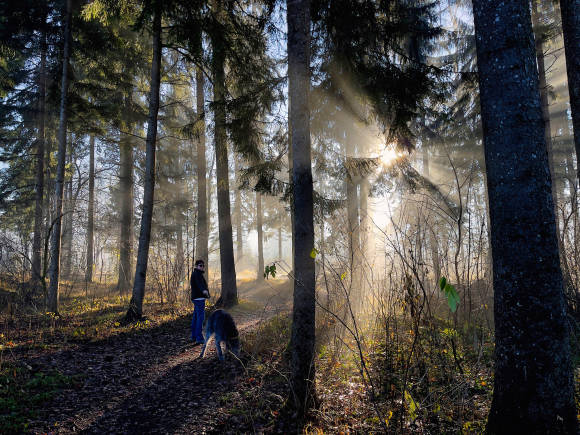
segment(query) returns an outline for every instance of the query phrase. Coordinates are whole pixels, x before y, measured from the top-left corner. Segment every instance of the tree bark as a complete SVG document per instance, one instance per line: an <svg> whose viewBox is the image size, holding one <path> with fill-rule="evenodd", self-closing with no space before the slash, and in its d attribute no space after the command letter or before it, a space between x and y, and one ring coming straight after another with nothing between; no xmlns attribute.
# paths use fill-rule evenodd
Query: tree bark
<svg viewBox="0 0 580 435"><path fill-rule="evenodd" d="M243 257L243 246L242 223L242 215L241 192L236 185L235 194L235 209L234 209L236 229L236 253L238 261ZM238 159L235 159L234 164L234 169L236 180L236 182L239 170Z"/></svg>
<svg viewBox="0 0 580 435"><path fill-rule="evenodd" d="M40 282L43 272L41 269L42 255L43 211L44 187L45 132L45 110L46 88L46 54L47 50L46 35L44 28L41 37L41 52L38 81L39 95L38 132L36 152L36 191L34 223L33 249L32 256L32 279L34 288L32 293L29 298L33 297Z"/></svg>
<svg viewBox="0 0 580 435"><path fill-rule="evenodd" d="M213 32L210 36L213 51L211 64L214 88L214 113L215 125L214 138L216 157L216 169L217 191L219 236L220 246L221 288L220 305L226 307L238 304L235 263L233 249L233 238L229 189L229 172L226 130L225 89L225 74L224 67L225 63L224 42L221 36ZM223 14L221 1L215 0L213 3L215 8L214 13L219 21Z"/></svg>
<svg viewBox="0 0 580 435"><path fill-rule="evenodd" d="M120 171L119 175L120 193L120 222L121 226L120 230L119 249L119 272L117 288L121 296L126 295L131 287L132 267L131 263L133 247L133 227L132 223L134 206L133 203L133 147L130 136L122 131L120 134Z"/></svg>
<svg viewBox="0 0 580 435"><path fill-rule="evenodd" d="M487 426L487 433L576 433L577 428L569 338L558 249L548 158L546 148L529 5L527 0L473 0L482 120L490 213L493 268L495 331L496 338L494 393Z"/></svg>
<svg viewBox="0 0 580 435"><path fill-rule="evenodd" d="M256 192L257 213L257 217L256 221L257 225L258 247L258 261L257 280L261 282L264 278L264 262L263 239L263 223L262 200L262 196L260 192Z"/></svg>
<svg viewBox="0 0 580 435"><path fill-rule="evenodd" d="M94 135L91 134L89 144L90 151L89 156L89 198L87 214L88 214L87 229L87 244L86 259L85 282L92 282L93 273L94 251L94 196L95 174L95 140Z"/></svg>
<svg viewBox="0 0 580 435"><path fill-rule="evenodd" d="M580 2L577 0L560 0L560 4L564 42L570 104L571 108L574 133L574 141L576 154L577 168L577 177L580 182L580 140Z"/></svg>
<svg viewBox="0 0 580 435"><path fill-rule="evenodd" d="M310 83L310 0L287 0L289 98L291 102L289 116L292 156L294 257L294 282L293 315L291 341L291 379L294 403L298 414L299 422L303 421L306 410L312 405L315 397L315 368L314 359L315 329L315 280L313 202L313 186L311 162L309 93Z"/></svg>
<svg viewBox="0 0 580 435"><path fill-rule="evenodd" d="M201 69L197 67L196 74L196 96L197 114L199 118L199 133L197 145L197 207L197 233L195 247L197 255L197 259L201 259L205 262L206 268L206 276L208 276L208 238L209 232L207 202L207 171L205 133L205 118L204 95L204 77Z"/></svg>
<svg viewBox="0 0 580 435"><path fill-rule="evenodd" d="M58 150L57 165L55 181L55 200L54 225L52 225L51 244L51 260L49 269L50 281L48 293L48 310L58 316L59 296L59 279L61 234L64 182L66 155L67 123L67 106L68 100L67 96L69 83L68 68L71 52L71 48L72 0L67 0L66 5L66 16L65 21L61 89L60 112L58 139Z"/></svg>
<svg viewBox="0 0 580 435"><path fill-rule="evenodd" d="M153 20L153 56L151 72L151 84L149 100L148 128L146 142L146 161L143 205L137 259L132 295L129 308L126 315L126 321L130 322L142 318L142 310L145 288L153 210L155 175L155 160L157 125L157 121L159 106L160 80L162 51L161 30L161 15L160 6L157 2Z"/></svg>
<svg viewBox="0 0 580 435"><path fill-rule="evenodd" d="M63 223L61 249L61 277L65 279L69 279L71 274L72 256L73 222L73 189L72 187L74 175L71 171L70 178L65 183L65 187L63 207ZM73 159L72 155L73 151L72 142L72 134L69 134L68 145L69 151L67 156L69 167L72 168L73 164Z"/></svg>

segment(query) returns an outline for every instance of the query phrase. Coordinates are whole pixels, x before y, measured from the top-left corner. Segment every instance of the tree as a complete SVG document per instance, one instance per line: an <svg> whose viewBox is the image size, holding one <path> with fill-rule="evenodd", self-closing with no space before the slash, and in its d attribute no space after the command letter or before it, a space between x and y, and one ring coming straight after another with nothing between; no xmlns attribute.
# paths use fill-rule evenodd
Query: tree
<svg viewBox="0 0 580 435"><path fill-rule="evenodd" d="M214 19L213 30L210 35L212 50L211 69L214 88L213 102L214 116L214 138L216 158L216 169L217 191L219 236L220 246L221 285L220 305L227 307L237 304L237 291L236 274L233 247L233 236L229 192L229 177L226 129L225 58L225 50L222 29L225 24L225 14L221 0L216 0L212 3Z"/></svg>
<svg viewBox="0 0 580 435"><path fill-rule="evenodd" d="M487 428L487 433L576 433L577 427L573 390L573 380L562 276L560 268L550 176L545 140L529 4L524 0L506 2L473 0L483 131L490 213L494 294L495 335L496 339L494 393Z"/></svg>
<svg viewBox="0 0 580 435"><path fill-rule="evenodd" d="M309 93L310 83L310 0L287 0L289 100L291 103L289 113L289 130L291 137L293 198L294 272L293 314L291 340L291 373L294 403L300 418L303 418L306 411L313 403L315 392L314 377L315 373L314 356L315 332L315 283L313 201L313 186L311 162Z"/></svg>
<svg viewBox="0 0 580 435"><path fill-rule="evenodd" d="M577 161L580 154L580 3L576 0L561 0L560 3L566 62L566 66L568 79L568 85L574 132L574 139ZM580 181L580 164L577 164L577 176Z"/></svg>
<svg viewBox="0 0 580 435"><path fill-rule="evenodd" d="M148 121L146 144L146 157L145 180L143 199L143 207L137 256L137 262L130 305L126 315L126 321L134 321L142 318L142 310L145 288L149 249L151 237L151 225L153 214L153 205L155 181L155 154L157 134L157 120L159 108L159 99L161 75L162 42L161 15L161 3L155 0L154 4L152 37L153 43L153 54L151 72Z"/></svg>
<svg viewBox="0 0 580 435"><path fill-rule="evenodd" d="M205 132L204 84L204 77L201 68L196 68L196 105L198 120L197 155L196 165L197 177L197 230L195 246L197 259L202 259L206 265L206 274L208 269L208 243L209 231L207 201L207 180Z"/></svg>
<svg viewBox="0 0 580 435"><path fill-rule="evenodd" d="M46 59L47 53L46 29L43 25L41 39L41 50L38 79L39 97L37 149L37 153L36 160L37 164L36 173L36 192L35 215L33 243L32 271L33 275L33 280L37 283L44 274L41 269L42 253L42 225L44 217L43 212L44 187L45 131L46 76Z"/></svg>
<svg viewBox="0 0 580 435"><path fill-rule="evenodd" d="M85 282L92 282L94 254L94 201L95 165L95 136L91 134L89 142L89 189L88 208L87 212L88 216L87 225L87 244L86 259Z"/></svg>
<svg viewBox="0 0 580 435"><path fill-rule="evenodd" d="M64 39L61 88L60 111L60 117L58 135L58 146L57 169L55 183L55 201L54 221L52 226L51 241L51 259L49 271L50 278L50 282L48 294L48 308L50 312L58 314L59 296L59 279L60 257L61 231L63 203L64 182L66 155L67 123L67 113L69 77L68 71L71 49L72 0L67 0L64 24Z"/></svg>
<svg viewBox="0 0 580 435"><path fill-rule="evenodd" d="M261 282L264 278L263 274L264 272L264 261L263 238L263 222L262 199L262 195L260 192L256 192L256 225L258 241L258 261L257 280Z"/></svg>

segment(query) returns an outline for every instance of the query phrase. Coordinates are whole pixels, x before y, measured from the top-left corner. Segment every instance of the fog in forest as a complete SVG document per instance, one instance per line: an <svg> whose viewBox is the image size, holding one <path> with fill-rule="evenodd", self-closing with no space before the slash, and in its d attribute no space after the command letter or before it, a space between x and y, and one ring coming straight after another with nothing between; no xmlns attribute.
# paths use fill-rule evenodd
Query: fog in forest
<svg viewBox="0 0 580 435"><path fill-rule="evenodd" d="M503 250L493 245L489 187L484 148L485 114L479 79L474 13L468 1L306 2L308 11L308 56L291 52L290 6L283 2L195 2L189 1L59 1L33 2L28 16L16 5L0 5L0 17L13 24L0 31L0 378L17 366L33 372L46 351L88 341L105 346L115 337L141 330L154 334L166 324L181 347L168 350L167 367L154 365L167 356L151 355L152 373L196 363L214 375L213 365L192 358L197 342L189 333L194 298L190 281L197 260L204 260L209 292L205 314L225 307L237 322L243 349L229 387L214 401L237 411L208 430L271 433L299 431L409 433L480 433L485 429L492 404L498 332L494 310L494 256ZM578 361L577 327L580 281L578 171L560 3L532 1L528 6L535 46L535 62L553 204L565 315L571 332L572 361ZM33 432L47 429L43 420L24 413L8 427L16 433L32 421ZM518 279L545 267L542 258ZM89 427L96 431L103 423L93 415ZM292 398L301 412L285 412ZM550 238L522 231L524 239ZM15 361L2 365L9 348ZM297 414L306 420L287 427ZM22 378L28 389L34 372ZM107 348L102 355L120 354Z"/></svg>

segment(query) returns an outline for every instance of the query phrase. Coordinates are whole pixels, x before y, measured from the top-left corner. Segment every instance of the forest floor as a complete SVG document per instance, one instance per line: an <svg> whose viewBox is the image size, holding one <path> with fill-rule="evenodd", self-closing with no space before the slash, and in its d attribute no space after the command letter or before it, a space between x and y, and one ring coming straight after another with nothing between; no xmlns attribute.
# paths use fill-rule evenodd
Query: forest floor
<svg viewBox="0 0 580 435"><path fill-rule="evenodd" d="M28 381L23 384L28 388L53 386L55 393L47 397L23 398L20 404L35 407L28 410L28 422L18 421L0 428L0 432L61 433L212 433L273 431L275 425L284 432L276 418L288 392L284 376L269 376L269 380L259 379L263 367L256 370L248 354L243 351L240 360L232 358L222 363L217 359L212 339L203 359L198 358L202 347L193 347L189 340L191 311L174 313L170 321L163 321L164 308L146 306L148 320L125 328L114 320L122 317L109 314L109 327L118 331L114 334L90 336L86 322L66 325L67 320L57 320L52 335L44 330L44 337L31 337L25 332L37 330L33 325L22 325L10 338L3 332L2 339L12 338L2 348L1 361L4 372L7 366L16 373L23 371ZM240 331L243 346L249 335L275 316L283 317L290 311L292 294L289 281L276 280L261 284L245 283L238 288L241 304L230 310ZM65 338L56 331L68 328ZM256 409L254 401L259 400L263 409ZM255 395L257 387L260 391L259 398Z"/></svg>
<svg viewBox="0 0 580 435"><path fill-rule="evenodd" d="M490 342L486 343L479 355L471 359L464 353L465 375L460 375L454 367L448 331L444 330L436 346L431 348L401 321L399 336L391 336L389 352L372 334L365 338L367 345L364 356L376 384L363 379L357 342L345 335L336 335L337 325L331 316L317 315L317 362L316 385L320 406L312 411L305 427L298 429L293 415L287 413L284 406L290 394L287 346L289 342L292 289L288 279L273 279L259 283L245 279L238 286L240 304L230 310L240 330L242 347L241 357L219 362L211 341L204 359L199 358L201 348L190 343L191 303L162 304L151 294L144 307L146 318L136 323L122 326L121 319L127 307L127 300L116 295L110 286L96 285L91 289L72 288L63 294L61 317L35 312L0 315L0 433L68 434L77 433L293 433L298 430L304 433L478 433L483 429L491 397ZM417 355L419 363L410 365L410 354Z"/></svg>

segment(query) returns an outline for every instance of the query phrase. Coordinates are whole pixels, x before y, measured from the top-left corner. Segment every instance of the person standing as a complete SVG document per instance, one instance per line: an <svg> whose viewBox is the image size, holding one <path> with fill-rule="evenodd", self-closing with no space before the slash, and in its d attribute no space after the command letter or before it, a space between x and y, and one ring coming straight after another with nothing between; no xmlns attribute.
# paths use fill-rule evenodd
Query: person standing
<svg viewBox="0 0 580 435"><path fill-rule="evenodd" d="M191 300L194 305L194 311L191 324L191 339L194 343L194 346L203 344L204 340L202 332L203 325L205 314L205 302L210 296L207 283L203 275L205 270L205 264L203 260L196 260L190 281L191 291Z"/></svg>

